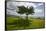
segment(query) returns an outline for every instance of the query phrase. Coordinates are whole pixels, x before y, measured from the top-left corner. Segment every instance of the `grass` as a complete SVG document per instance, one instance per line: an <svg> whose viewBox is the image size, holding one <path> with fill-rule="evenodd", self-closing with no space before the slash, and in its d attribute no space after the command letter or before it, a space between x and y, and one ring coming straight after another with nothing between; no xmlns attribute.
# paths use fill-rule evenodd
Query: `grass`
<svg viewBox="0 0 46 31"><path fill-rule="evenodd" d="M30 25L28 27L25 26L25 28L24 27L20 27L15 25L9 25L7 24L7 28L8 30L20 30L21 29L22 30L22 29L39 29L39 28L44 28L45 26L44 26L45 24L44 23L45 23L45 21L41 19L31 19L30 17L29 22L30 22ZM11 23L11 24L14 23L16 21L21 18L7 17L7 23ZM31 21L33 21L31 22ZM32 23L32 24L31 24Z"/></svg>

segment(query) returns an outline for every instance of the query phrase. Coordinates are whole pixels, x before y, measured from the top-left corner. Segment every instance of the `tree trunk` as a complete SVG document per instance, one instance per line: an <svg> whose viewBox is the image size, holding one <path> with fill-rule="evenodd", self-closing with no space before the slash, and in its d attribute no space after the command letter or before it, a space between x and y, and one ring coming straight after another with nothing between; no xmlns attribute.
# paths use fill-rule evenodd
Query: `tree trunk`
<svg viewBox="0 0 46 31"><path fill-rule="evenodd" d="M26 20L28 20L28 14L26 14Z"/></svg>
<svg viewBox="0 0 46 31"><path fill-rule="evenodd" d="M28 15L27 13L26 16L25 24L24 28L28 26L29 26Z"/></svg>

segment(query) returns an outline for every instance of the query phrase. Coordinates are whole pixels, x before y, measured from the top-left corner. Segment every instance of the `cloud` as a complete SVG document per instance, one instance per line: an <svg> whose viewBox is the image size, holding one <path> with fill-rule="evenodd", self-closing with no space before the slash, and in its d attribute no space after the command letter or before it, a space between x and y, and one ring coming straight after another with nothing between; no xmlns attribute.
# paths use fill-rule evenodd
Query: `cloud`
<svg viewBox="0 0 46 31"><path fill-rule="evenodd" d="M8 2L7 4L7 8L13 10L17 9L16 8L16 6L15 2Z"/></svg>
<svg viewBox="0 0 46 31"><path fill-rule="evenodd" d="M18 15L20 16L21 15L17 13L16 10L18 10L17 6L22 6L23 4L26 8L28 5L28 7L32 6L36 9L33 11L35 11L34 15L31 16L44 16L44 4L42 3L35 3L23 2L8 2L7 5L8 10L7 8L7 14L15 15L19 16ZM23 16L25 16L24 13ZM10 12L10 13L9 14L9 12Z"/></svg>
<svg viewBox="0 0 46 31"><path fill-rule="evenodd" d="M35 13L42 13L42 10L36 9L35 8Z"/></svg>
<svg viewBox="0 0 46 31"><path fill-rule="evenodd" d="M32 6L35 7L37 6L33 3L25 2L15 2L17 6L22 6L23 4L26 8L28 5L28 7Z"/></svg>
<svg viewBox="0 0 46 31"><path fill-rule="evenodd" d="M10 1L28 1L39 2L43 2L43 0L7 0Z"/></svg>

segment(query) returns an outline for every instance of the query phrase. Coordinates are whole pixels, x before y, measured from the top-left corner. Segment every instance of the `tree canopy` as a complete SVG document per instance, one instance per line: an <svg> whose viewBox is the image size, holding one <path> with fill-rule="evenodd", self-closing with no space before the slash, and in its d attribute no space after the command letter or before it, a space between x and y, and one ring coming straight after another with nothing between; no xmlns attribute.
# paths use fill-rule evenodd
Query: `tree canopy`
<svg viewBox="0 0 46 31"><path fill-rule="evenodd" d="M21 14L25 14L23 13L28 14L33 14L34 13L34 9L33 6L32 6L28 8L28 5L27 7L23 6L18 6L19 10L18 13Z"/></svg>

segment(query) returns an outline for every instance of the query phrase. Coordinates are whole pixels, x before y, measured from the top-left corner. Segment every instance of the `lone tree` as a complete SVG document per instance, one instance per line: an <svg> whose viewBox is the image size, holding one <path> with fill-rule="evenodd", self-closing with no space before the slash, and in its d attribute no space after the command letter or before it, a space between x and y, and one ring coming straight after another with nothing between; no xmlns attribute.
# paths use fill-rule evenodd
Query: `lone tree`
<svg viewBox="0 0 46 31"><path fill-rule="evenodd" d="M28 8L28 5L27 7L23 6L18 6L19 10L20 11L16 11L20 14L26 14L26 19L24 24L26 24L26 26L29 25L28 16L30 14L32 14L33 16L34 10L33 6L32 6Z"/></svg>

